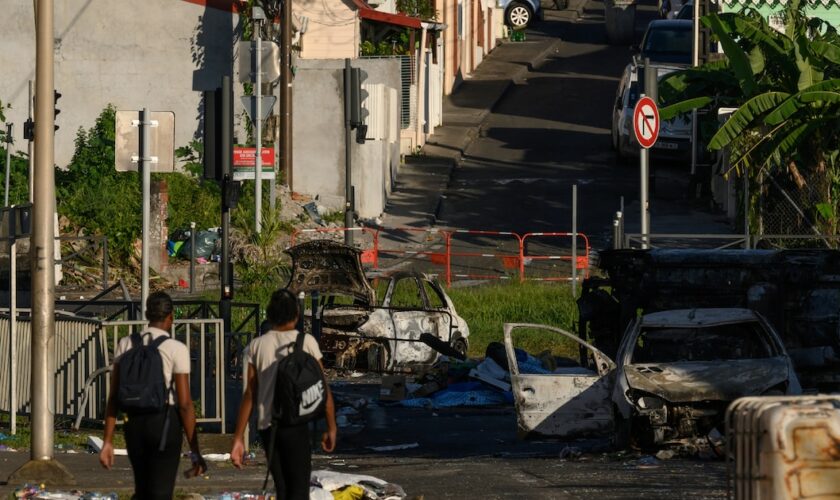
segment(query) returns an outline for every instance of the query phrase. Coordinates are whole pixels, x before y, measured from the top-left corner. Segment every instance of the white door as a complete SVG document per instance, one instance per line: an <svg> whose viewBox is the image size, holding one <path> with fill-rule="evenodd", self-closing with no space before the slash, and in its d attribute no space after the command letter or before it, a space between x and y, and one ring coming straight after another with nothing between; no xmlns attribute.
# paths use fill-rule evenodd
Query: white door
<svg viewBox="0 0 840 500"><path fill-rule="evenodd" d="M521 436L537 434L558 437L604 434L613 430L613 414L610 400L615 363L596 348L569 332L546 325L516 323L504 325L504 340L510 372L519 432ZM567 337L579 344L581 353L586 353L586 359L582 359L580 367L558 368L557 372L549 374L531 374L521 373L513 342L513 332L518 329L545 330ZM594 371L588 367L587 359L591 359L594 364Z"/></svg>

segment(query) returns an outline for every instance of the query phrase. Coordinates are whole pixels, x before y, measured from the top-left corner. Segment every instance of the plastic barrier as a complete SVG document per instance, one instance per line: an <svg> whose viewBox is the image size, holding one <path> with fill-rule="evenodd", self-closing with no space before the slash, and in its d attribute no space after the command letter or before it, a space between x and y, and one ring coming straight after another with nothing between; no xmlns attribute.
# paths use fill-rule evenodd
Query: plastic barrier
<svg viewBox="0 0 840 500"><path fill-rule="evenodd" d="M526 268L528 264L550 261L561 261L568 262L570 267L572 263L571 244L573 233L565 232L536 232L526 234L521 238L522 244L519 272L521 281L529 280L536 281L568 281L572 279L570 271L567 276L552 276L554 269L547 269L549 276L531 277L526 277ZM528 252L528 240L544 239L547 238L569 238L568 254L550 253L537 254ZM589 277L589 265L590 243L588 238L585 234L578 232L577 237L584 245L583 252L579 247L575 265L577 270L583 271L583 277ZM544 247L556 249L556 245L541 244Z"/></svg>
<svg viewBox="0 0 840 500"><path fill-rule="evenodd" d="M305 229L297 230L291 235L290 247L298 243L298 239L308 237L307 241L314 239L333 239L343 242L343 234L347 231L357 234L361 234L369 237L369 241L357 241L354 237L354 246L362 250L361 259L362 265L366 264L371 265L374 269L378 268L378 231L370 228L362 227L356 227L350 228L341 227L337 228L327 228Z"/></svg>
<svg viewBox="0 0 840 500"><path fill-rule="evenodd" d="M426 273L438 277L445 273L448 268L449 262L448 248L449 232L436 228L417 228L407 227L387 228L383 227L378 229L377 240L377 246L378 260L383 261L390 257L399 261L410 260L422 271L427 272L423 267L428 267L435 272Z"/></svg>
<svg viewBox="0 0 840 500"><path fill-rule="evenodd" d="M446 277L447 285L451 285L453 279L489 280L508 280L513 278L510 271L518 271L520 267L522 240L518 234L512 232L469 230L454 230L449 232L449 238L447 250L448 256L448 263ZM492 252L485 250L492 242L493 246Z"/></svg>

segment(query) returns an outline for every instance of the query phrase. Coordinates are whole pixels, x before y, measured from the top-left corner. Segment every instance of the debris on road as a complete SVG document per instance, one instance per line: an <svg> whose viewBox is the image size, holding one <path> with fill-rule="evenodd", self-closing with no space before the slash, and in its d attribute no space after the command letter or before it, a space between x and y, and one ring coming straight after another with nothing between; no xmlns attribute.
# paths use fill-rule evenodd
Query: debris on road
<svg viewBox="0 0 840 500"><path fill-rule="evenodd" d="M312 472L311 481L312 485L319 486L324 490L331 492L335 495L335 492L342 492L349 487L358 487L364 489L365 499L378 500L395 500L405 498L406 494L402 487L375 477L366 475L352 474L326 470L317 470ZM346 496L340 498L355 498Z"/></svg>
<svg viewBox="0 0 840 500"><path fill-rule="evenodd" d="M369 446L368 449L379 452L396 451L410 449L418 448L420 443L416 443L402 444L398 445L380 446Z"/></svg>
<svg viewBox="0 0 840 500"><path fill-rule="evenodd" d="M96 436L90 435L89 434L87 442L88 447L96 453L100 452L102 448L104 443L102 439ZM120 448L114 448L114 456L127 456L127 450Z"/></svg>

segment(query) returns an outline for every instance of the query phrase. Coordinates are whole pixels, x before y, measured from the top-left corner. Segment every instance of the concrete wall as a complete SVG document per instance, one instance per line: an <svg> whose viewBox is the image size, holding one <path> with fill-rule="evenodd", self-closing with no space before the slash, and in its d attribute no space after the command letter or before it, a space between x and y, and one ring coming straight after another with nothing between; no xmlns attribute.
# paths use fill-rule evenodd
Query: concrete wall
<svg viewBox="0 0 840 500"><path fill-rule="evenodd" d="M301 37L301 48L300 57L304 59L329 59L352 58L358 57L360 41L359 25L357 9L350 0L296 0L293 4L294 15L299 19L304 15L308 20L306 31Z"/></svg>
<svg viewBox="0 0 840 500"><path fill-rule="evenodd" d="M60 128L56 135L56 163L62 167L71 160L77 128L90 128L104 107L110 103L118 109L139 109L145 106L152 110L174 111L176 116L176 147L185 145L200 132L200 91L218 86L222 75L231 73L233 31L239 17L228 12L178 0L144 0L140 2L97 0L63 0L55 3L55 88L63 94L58 107L61 111L56 120ZM21 134L28 107L28 80L35 78L35 38L32 2L24 0L4 1L0 25L3 41L0 57L0 101L13 105L6 115L7 120L15 123L16 149L27 150Z"/></svg>
<svg viewBox="0 0 840 500"><path fill-rule="evenodd" d="M301 60L296 73L294 103L294 163L293 167L294 191L318 197L323 205L336 210L343 208L345 184L345 155L343 85L343 60ZM353 142L351 146L353 170L351 181L355 187L357 211L362 218L376 217L382 213L399 163L399 141L396 133L381 140L368 141L363 145ZM369 75L365 83L380 84L396 92L385 92L386 97L381 103L381 109L375 109L373 100L368 99L370 114L381 113L398 126L399 112L400 67L398 61L387 59L360 59L352 61L354 66L362 68ZM391 104L389 95L393 96L397 105Z"/></svg>

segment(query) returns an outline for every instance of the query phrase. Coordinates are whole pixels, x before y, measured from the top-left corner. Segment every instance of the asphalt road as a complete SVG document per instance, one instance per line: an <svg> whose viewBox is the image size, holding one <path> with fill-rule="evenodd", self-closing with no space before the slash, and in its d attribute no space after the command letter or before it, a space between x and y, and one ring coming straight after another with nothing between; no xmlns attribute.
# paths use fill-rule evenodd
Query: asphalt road
<svg viewBox="0 0 840 500"><path fill-rule="evenodd" d="M557 51L510 89L484 122L479 136L465 152L464 161L455 170L440 216L447 226L464 229L477 228L524 233L531 231L570 231L572 215L572 185L578 185L578 231L588 234L596 247L610 242L613 213L619 210L622 195L627 206L638 199L639 174L637 164L619 164L611 147L611 110L619 79L632 54L627 46L607 45L603 16L603 3L594 0L587 3L581 17L576 20L548 10L545 20L528 32L528 41L557 36L563 40ZM653 201L671 201L684 199L689 164L657 161ZM648 19L654 19L654 5L640 7L637 14L637 37L641 38Z"/></svg>

